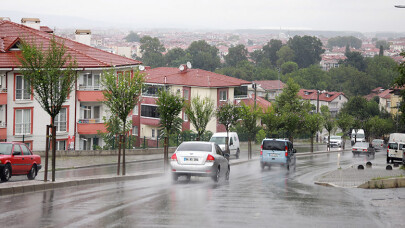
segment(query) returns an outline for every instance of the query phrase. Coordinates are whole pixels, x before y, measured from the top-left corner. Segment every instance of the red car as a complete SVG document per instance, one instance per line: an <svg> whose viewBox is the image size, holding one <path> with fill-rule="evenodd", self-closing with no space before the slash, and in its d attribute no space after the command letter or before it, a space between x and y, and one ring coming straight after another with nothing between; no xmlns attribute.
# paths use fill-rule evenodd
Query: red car
<svg viewBox="0 0 405 228"><path fill-rule="evenodd" d="M27 175L28 179L31 180L35 179L38 172L41 168L41 159L39 155L34 155L30 150L24 143L16 142L0 142L0 176L2 181L4 182L9 180L11 176L20 175Z"/></svg>

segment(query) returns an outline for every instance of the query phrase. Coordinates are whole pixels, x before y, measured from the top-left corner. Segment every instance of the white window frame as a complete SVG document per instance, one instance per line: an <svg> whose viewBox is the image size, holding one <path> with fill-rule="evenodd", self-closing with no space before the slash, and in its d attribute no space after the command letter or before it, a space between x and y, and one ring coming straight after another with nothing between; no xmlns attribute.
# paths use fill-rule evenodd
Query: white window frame
<svg viewBox="0 0 405 228"><path fill-rule="evenodd" d="M63 106L60 111L61 111L55 118L55 124L57 133L58 132L67 132L67 117L68 113L67 112L67 108L63 108ZM65 112L65 119L63 120L59 119L61 118L61 114L62 110L66 111ZM64 123L64 129L62 128L63 126Z"/></svg>
<svg viewBox="0 0 405 228"><path fill-rule="evenodd" d="M31 134L31 111L33 110L29 109L16 109L15 112L16 119L15 120L15 135L22 135ZM17 112L21 112L19 111L23 112L21 114L21 123L17 122ZM28 111L28 115L24 115L26 111L27 113ZM28 120L25 119L28 118ZM21 132L20 130L21 128ZM25 116L27 117L24 117Z"/></svg>
<svg viewBox="0 0 405 228"><path fill-rule="evenodd" d="M84 90L100 90L100 86L101 74L99 74L85 73L84 75L83 73L83 78L82 80L83 84L81 85ZM98 78L97 80L95 79Z"/></svg>
<svg viewBox="0 0 405 228"><path fill-rule="evenodd" d="M60 141L56 141L56 150L66 150L66 144L67 144L66 140L62 140ZM64 145L63 149L60 148L61 146L62 141L64 143L63 147Z"/></svg>
<svg viewBox="0 0 405 228"><path fill-rule="evenodd" d="M139 108L138 104L136 105L135 106L133 110L133 115L134 115L138 116L139 114Z"/></svg>
<svg viewBox="0 0 405 228"><path fill-rule="evenodd" d="M227 91L226 90L222 90L219 92L220 98L219 100L222 101L227 101ZM225 97L225 99L222 98Z"/></svg>
<svg viewBox="0 0 405 228"><path fill-rule="evenodd" d="M184 89L183 92L183 96L184 100L189 100L189 90L188 89Z"/></svg>
<svg viewBox="0 0 405 228"><path fill-rule="evenodd" d="M15 84L15 100L30 100L31 98L31 93L29 83L25 80L23 75L16 75ZM21 83L21 88L18 88L18 84L19 79ZM26 88L24 87L28 87L28 89Z"/></svg>
<svg viewBox="0 0 405 228"><path fill-rule="evenodd" d="M151 131L151 138L154 139L156 138L156 131L157 130L153 129Z"/></svg>
<svg viewBox="0 0 405 228"><path fill-rule="evenodd" d="M133 126L132 129L132 135L137 136L138 136L138 126Z"/></svg>
<svg viewBox="0 0 405 228"><path fill-rule="evenodd" d="M183 113L184 117L183 118L184 122L188 122L189 120L187 115L185 111Z"/></svg>

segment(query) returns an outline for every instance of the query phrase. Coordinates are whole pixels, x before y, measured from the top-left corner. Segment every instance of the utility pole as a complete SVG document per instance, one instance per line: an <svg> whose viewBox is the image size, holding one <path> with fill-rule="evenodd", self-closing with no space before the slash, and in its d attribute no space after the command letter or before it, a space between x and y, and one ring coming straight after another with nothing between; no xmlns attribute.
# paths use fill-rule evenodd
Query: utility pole
<svg viewBox="0 0 405 228"><path fill-rule="evenodd" d="M254 100L254 110L256 110L256 103L257 89L257 84L253 82L252 85L252 86L254 89L254 97L255 95Z"/></svg>

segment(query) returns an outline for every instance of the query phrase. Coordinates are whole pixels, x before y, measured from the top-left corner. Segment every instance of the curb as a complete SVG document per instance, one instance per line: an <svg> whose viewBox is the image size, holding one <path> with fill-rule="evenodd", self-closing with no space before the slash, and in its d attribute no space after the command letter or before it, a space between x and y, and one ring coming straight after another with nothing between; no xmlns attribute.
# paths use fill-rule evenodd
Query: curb
<svg viewBox="0 0 405 228"><path fill-rule="evenodd" d="M392 178L376 180L371 180L364 183L358 186L357 188L370 189L377 189L396 188L405 187L405 177L400 177L402 178Z"/></svg>

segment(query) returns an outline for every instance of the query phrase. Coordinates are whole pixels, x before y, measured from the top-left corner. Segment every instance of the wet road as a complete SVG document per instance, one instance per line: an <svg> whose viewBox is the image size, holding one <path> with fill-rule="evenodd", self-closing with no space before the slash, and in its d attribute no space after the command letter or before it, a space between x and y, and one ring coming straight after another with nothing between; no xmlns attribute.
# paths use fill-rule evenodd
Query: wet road
<svg viewBox="0 0 405 228"><path fill-rule="evenodd" d="M258 161L249 162L231 167L231 174L229 182L222 180L218 183L213 183L209 178L192 178L190 182L181 179L178 183L173 184L168 176L132 181L83 186L11 196L1 197L0 210L0 217L3 227L165 227L310 227L393 227L404 222L402 212L398 212L392 205L393 200L403 200L405 196L403 189L394 189L372 190L335 188L313 185L314 177L337 167L337 154L315 156L298 157L296 171L288 171L281 167L275 167L261 171ZM341 156L341 165L348 165L354 161L350 151ZM381 159L383 154L378 152L377 159Z"/></svg>

